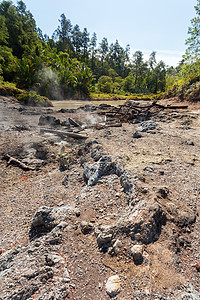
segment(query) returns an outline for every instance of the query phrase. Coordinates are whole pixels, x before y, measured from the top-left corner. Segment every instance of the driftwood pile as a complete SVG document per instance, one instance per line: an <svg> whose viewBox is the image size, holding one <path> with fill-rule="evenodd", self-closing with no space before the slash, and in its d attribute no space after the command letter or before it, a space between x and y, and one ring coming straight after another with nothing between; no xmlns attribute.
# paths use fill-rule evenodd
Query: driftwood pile
<svg viewBox="0 0 200 300"><path fill-rule="evenodd" d="M108 111L103 111L99 112L99 114L104 115L110 119L117 121L121 123L128 122L130 122L135 119L140 119L140 121L144 121L149 119L149 117L157 114L161 111L165 109L185 109L189 106L181 105L176 105L165 106L158 103L156 102L158 101L154 101L150 104L144 106L139 104L134 103L134 102L130 100L124 103L124 104L117 107L113 107Z"/></svg>

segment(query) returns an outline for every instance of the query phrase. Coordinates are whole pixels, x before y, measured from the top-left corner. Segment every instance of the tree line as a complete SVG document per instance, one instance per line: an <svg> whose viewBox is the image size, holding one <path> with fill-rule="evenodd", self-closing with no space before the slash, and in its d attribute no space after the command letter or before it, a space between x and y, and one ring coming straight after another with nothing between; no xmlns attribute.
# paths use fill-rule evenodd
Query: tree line
<svg viewBox="0 0 200 300"><path fill-rule="evenodd" d="M113 43L109 44L106 36L98 44L96 32L91 35L85 27L82 32L78 24L73 26L70 20L66 18L65 13L60 16L58 27L50 37L42 33L42 29L38 28L32 14L26 7L23 1L18 1L16 6L12 2L3 0L0 5L0 81L15 82L18 87L28 89L35 89L42 95L52 98L74 97L74 95L85 96L89 96L91 91L97 91L109 93L156 93L165 91L167 85L176 78L188 63L186 60L180 64L178 68L167 67L163 61L157 61L155 50L150 54L149 59L145 61L142 51L136 51L131 57L130 52L130 46L122 47L117 40ZM192 36L187 42L189 45L186 55L188 60L188 55L197 40L194 36L196 31L193 27L188 31ZM193 23L195 27L198 22L194 18ZM199 0L196 9L199 13Z"/></svg>

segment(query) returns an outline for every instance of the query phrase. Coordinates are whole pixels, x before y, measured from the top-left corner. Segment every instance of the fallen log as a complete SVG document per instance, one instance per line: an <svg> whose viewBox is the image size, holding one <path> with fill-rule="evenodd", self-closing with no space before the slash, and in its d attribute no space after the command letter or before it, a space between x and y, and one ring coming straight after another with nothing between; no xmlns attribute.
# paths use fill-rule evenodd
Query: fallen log
<svg viewBox="0 0 200 300"><path fill-rule="evenodd" d="M78 139L87 139L88 137L86 136L71 132L67 132L58 130L47 129L45 128L41 128L40 131L42 133L50 133L58 135L64 137L62 136L67 136Z"/></svg>
<svg viewBox="0 0 200 300"><path fill-rule="evenodd" d="M166 106L163 108L168 109L187 109L188 107L188 105L168 105L170 106Z"/></svg>
<svg viewBox="0 0 200 300"><path fill-rule="evenodd" d="M26 171L30 170L34 170L36 169L27 165L15 158L7 154L5 157L6 160L8 161L7 166L11 164L14 165L15 165L22 169Z"/></svg>
<svg viewBox="0 0 200 300"><path fill-rule="evenodd" d="M95 128L99 130L101 129L104 129L112 127L122 127L122 124L120 123L112 123L114 124L110 123L112 124L107 124L103 125L101 124L97 124L96 123Z"/></svg>

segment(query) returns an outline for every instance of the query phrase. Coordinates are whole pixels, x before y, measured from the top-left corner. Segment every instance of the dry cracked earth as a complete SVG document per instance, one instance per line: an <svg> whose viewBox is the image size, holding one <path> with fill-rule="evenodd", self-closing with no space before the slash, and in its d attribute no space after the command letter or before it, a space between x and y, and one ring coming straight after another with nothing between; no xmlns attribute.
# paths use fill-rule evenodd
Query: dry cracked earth
<svg viewBox="0 0 200 300"><path fill-rule="evenodd" d="M94 120L101 121L97 113L99 108L87 107L80 110L62 110L58 113L52 109L27 107L17 104L13 98L0 97L0 162L1 166L0 221L0 299L74 299L78 300L115 299L125 300L136 299L200 299L200 199L199 195L200 187L200 111L198 106L186 109L163 110L152 116L146 121L136 120L132 123L125 123L120 127L111 127L98 130L93 126ZM75 132L86 137L82 139L48 133L48 129L58 131ZM82 125L82 131L69 122L69 116ZM47 128L45 133L40 128Z"/></svg>

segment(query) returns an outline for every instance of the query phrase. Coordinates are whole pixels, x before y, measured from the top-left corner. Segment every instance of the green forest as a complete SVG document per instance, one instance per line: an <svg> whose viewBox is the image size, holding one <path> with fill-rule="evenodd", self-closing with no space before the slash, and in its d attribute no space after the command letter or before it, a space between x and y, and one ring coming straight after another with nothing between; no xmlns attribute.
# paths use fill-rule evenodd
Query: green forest
<svg viewBox="0 0 200 300"><path fill-rule="evenodd" d="M25 90L35 97L44 96L50 99L89 98L97 94L106 94L130 96L135 94L152 95L159 95L164 92L170 97L178 96L183 99L187 98L193 100L198 99L200 87L200 0L198 0L193 13L197 13L191 21L191 25L188 29L187 50L180 63L176 68L167 65L162 61L157 61L155 50L151 53L148 60L144 60L143 53L139 50L130 56L130 46L121 47L117 39L114 43L109 44L106 37L97 43L97 34L88 32L87 27L81 31L78 24L73 25L69 19L63 14L59 17L58 26L50 37L43 33L37 26L33 16L26 6L23 1L18 1L16 6L10 1L1 1L0 6L0 91L8 92L8 87L13 87L16 91ZM27 95L21 94L22 99Z"/></svg>

